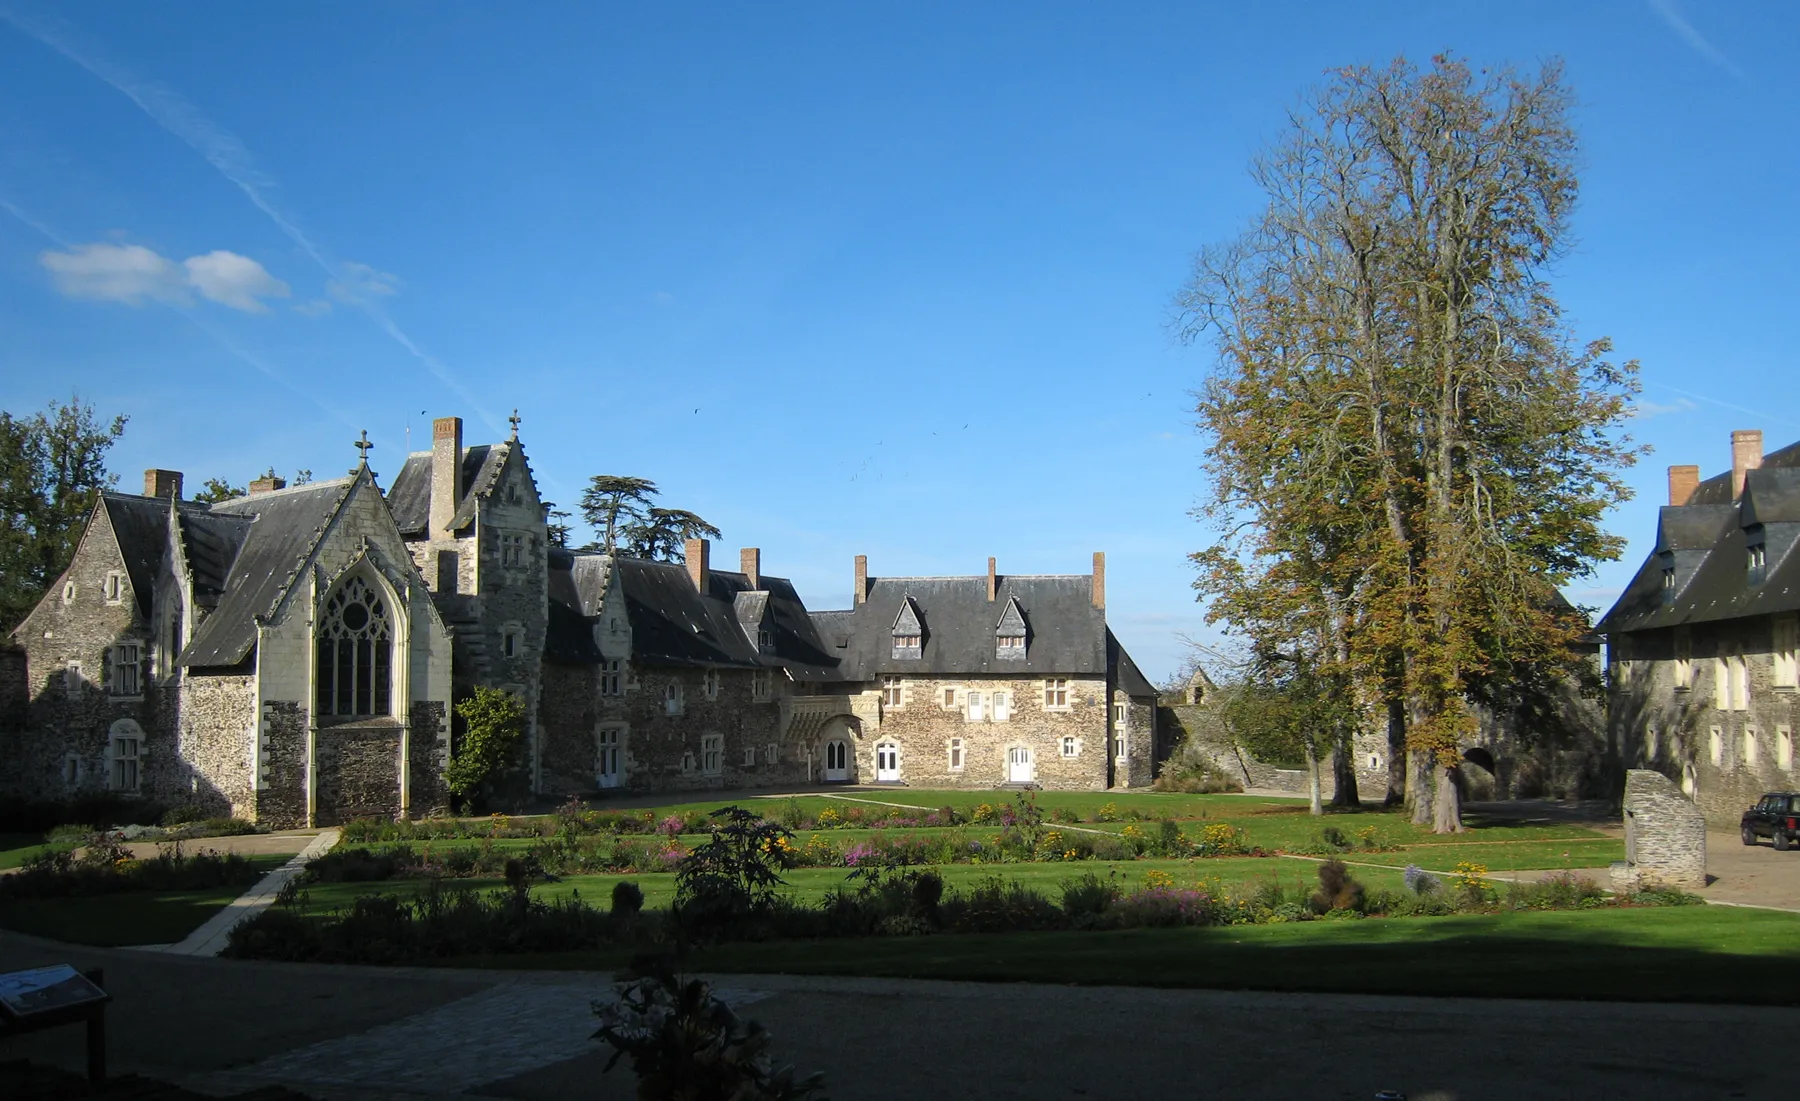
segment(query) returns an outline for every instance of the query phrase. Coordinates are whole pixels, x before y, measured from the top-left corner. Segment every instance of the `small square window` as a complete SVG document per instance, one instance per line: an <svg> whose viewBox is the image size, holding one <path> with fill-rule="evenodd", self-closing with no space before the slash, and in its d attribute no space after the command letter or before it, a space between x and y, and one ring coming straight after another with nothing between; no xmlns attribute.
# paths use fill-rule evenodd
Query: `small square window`
<svg viewBox="0 0 1800 1101"><path fill-rule="evenodd" d="M710 775L722 773L723 749L723 736L716 734L702 736L701 742L701 767L703 772Z"/></svg>
<svg viewBox="0 0 1800 1101"><path fill-rule="evenodd" d="M775 649L775 638L773 630L763 629L758 631L757 638L758 651L762 653L772 653Z"/></svg>
<svg viewBox="0 0 1800 1101"><path fill-rule="evenodd" d="M884 676L882 680L883 706L897 708L902 705L902 692L903 678L896 676Z"/></svg>
<svg viewBox="0 0 1800 1101"><path fill-rule="evenodd" d="M1073 758L1079 756L1079 741L1075 736L1065 735L1060 740L1060 746L1061 756L1065 758Z"/></svg>
<svg viewBox="0 0 1800 1101"><path fill-rule="evenodd" d="M707 670L703 676L703 689L706 699L715 700L719 697L721 686L721 676L718 670Z"/></svg>
<svg viewBox="0 0 1800 1101"><path fill-rule="evenodd" d="M615 697L623 695L623 659L602 660L600 667L600 695Z"/></svg>
<svg viewBox="0 0 1800 1101"><path fill-rule="evenodd" d="M116 604L123 601L126 590L124 576L121 572L113 571L106 575L103 588L105 599L108 604Z"/></svg>
<svg viewBox="0 0 1800 1101"><path fill-rule="evenodd" d="M691 751L685 751L682 756L680 765L681 771L684 775L690 775L697 771L697 764L695 756Z"/></svg>
<svg viewBox="0 0 1800 1101"><path fill-rule="evenodd" d="M752 694L754 700L768 700L772 697L773 677L772 671L767 669L757 669L752 672Z"/></svg>
<svg viewBox="0 0 1800 1101"><path fill-rule="evenodd" d="M141 647L134 645L117 645L111 649L110 687L112 696L135 697L141 695L140 678Z"/></svg>
<svg viewBox="0 0 1800 1101"><path fill-rule="evenodd" d="M757 749L753 746L748 745L743 748L741 759L741 766L747 768L757 765Z"/></svg>
<svg viewBox="0 0 1800 1101"><path fill-rule="evenodd" d="M683 714L684 706L684 697L681 685L677 683L671 683L665 689L665 713L671 716Z"/></svg>
<svg viewBox="0 0 1800 1101"><path fill-rule="evenodd" d="M893 656L898 659L919 659L922 655L922 635L894 635L893 640Z"/></svg>
<svg viewBox="0 0 1800 1101"><path fill-rule="evenodd" d="M774 764L778 763L780 758L779 745L776 743L769 743L764 746L764 760L766 764Z"/></svg>
<svg viewBox="0 0 1800 1101"><path fill-rule="evenodd" d="M1008 659L1021 659L1025 657L1025 636L997 636L996 643L996 653L999 658Z"/></svg>
<svg viewBox="0 0 1800 1101"><path fill-rule="evenodd" d="M503 633L502 640L502 655L507 658L514 658L519 655L520 645L520 633L515 630L508 630Z"/></svg>
<svg viewBox="0 0 1800 1101"><path fill-rule="evenodd" d="M965 766L965 744L962 738L953 738L949 740L948 761L948 770L953 771L962 771Z"/></svg>
<svg viewBox="0 0 1800 1101"><path fill-rule="evenodd" d="M954 688L945 688L943 691L943 706L946 708L953 708L957 706L957 690Z"/></svg>
<svg viewBox="0 0 1800 1101"><path fill-rule="evenodd" d="M1045 681L1045 690L1044 703L1046 708L1065 708L1069 706L1068 681L1064 678L1053 678Z"/></svg>

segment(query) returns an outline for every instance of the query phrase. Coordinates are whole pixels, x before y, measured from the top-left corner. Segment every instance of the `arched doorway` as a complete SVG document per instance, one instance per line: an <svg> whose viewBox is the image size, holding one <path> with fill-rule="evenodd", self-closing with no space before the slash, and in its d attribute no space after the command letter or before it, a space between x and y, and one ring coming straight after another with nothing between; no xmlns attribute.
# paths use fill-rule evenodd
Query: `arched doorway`
<svg viewBox="0 0 1800 1101"><path fill-rule="evenodd" d="M837 715L825 721L819 731L817 743L820 771L817 777L824 782L857 782L859 752L856 747L860 739L860 725L854 717L847 715Z"/></svg>
<svg viewBox="0 0 1800 1101"><path fill-rule="evenodd" d="M842 738L833 737L826 740L823 747L823 764L821 779L827 782L845 782L850 780L848 743Z"/></svg>

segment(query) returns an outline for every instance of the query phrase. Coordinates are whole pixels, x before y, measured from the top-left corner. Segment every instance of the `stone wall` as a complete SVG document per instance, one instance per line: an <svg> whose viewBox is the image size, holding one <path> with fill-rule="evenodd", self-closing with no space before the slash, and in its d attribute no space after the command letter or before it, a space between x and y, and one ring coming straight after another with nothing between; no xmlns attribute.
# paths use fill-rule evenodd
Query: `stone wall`
<svg viewBox="0 0 1800 1101"><path fill-rule="evenodd" d="M1691 674L1686 688L1677 684L1674 629L1640 632L1614 639L1609 668L1611 747L1625 766L1652 769L1678 782L1715 829L1735 829L1743 812L1769 791L1795 790L1800 781L1795 769L1795 731L1800 728L1800 698L1792 687L1776 687L1771 616L1696 624L1688 629ZM1748 692L1742 708L1718 707L1719 658L1741 648Z"/></svg>
<svg viewBox="0 0 1800 1101"><path fill-rule="evenodd" d="M1116 707L1122 706L1126 709L1125 738L1127 751L1125 763L1122 770L1115 761L1114 785L1118 787L1147 788L1153 783L1157 761L1157 733L1156 729L1157 709L1153 698L1132 698L1123 691L1115 690L1113 698Z"/></svg>
<svg viewBox="0 0 1800 1101"><path fill-rule="evenodd" d="M1036 784L1051 790L1105 790L1109 784L1108 699L1105 680L1097 677L1068 678L1068 707L1059 709L1046 708L1044 680L1024 677L905 677L900 707L882 706L879 732L865 731L864 739L872 749L886 740L900 746L900 781L916 787L990 789L1007 782L1009 750L1020 746L1032 752ZM971 720L966 696L970 690L986 693L989 702L995 690L1011 693L1011 716L1006 721L994 721L990 702L984 719ZM950 768L952 739L962 740L964 765L959 771ZM873 779L873 760L860 761L861 780ZM1063 738L1073 737L1074 755L1063 756ZM1149 742L1144 743L1144 759L1148 768ZM953 692L953 703L946 704L946 690Z"/></svg>
<svg viewBox="0 0 1800 1101"><path fill-rule="evenodd" d="M179 682L178 755L194 782L196 802L214 812L253 820L258 816L254 764L257 719L255 678L250 675L205 675L188 671Z"/></svg>
<svg viewBox="0 0 1800 1101"><path fill-rule="evenodd" d="M314 766L316 774L314 824L320 826L337 825L358 818L396 818L400 816L399 760L402 725L390 720L351 721L322 727L315 733Z"/></svg>
<svg viewBox="0 0 1800 1101"><path fill-rule="evenodd" d="M1617 886L1670 886L1692 891L1706 886L1706 822L1700 811L1664 775L1647 769L1627 770L1623 806L1626 840L1626 859L1623 869L1615 867L1614 881Z"/></svg>
<svg viewBox="0 0 1800 1101"><path fill-rule="evenodd" d="M295 701L265 700L262 705L261 746L255 820L258 824L277 829L303 828L309 825L307 790L308 713L305 706Z"/></svg>
<svg viewBox="0 0 1800 1101"><path fill-rule="evenodd" d="M412 817L448 811L452 800L444 779L444 769L448 764L450 730L446 703L441 700L413 700L409 715L411 726L409 745L409 805L403 810Z"/></svg>

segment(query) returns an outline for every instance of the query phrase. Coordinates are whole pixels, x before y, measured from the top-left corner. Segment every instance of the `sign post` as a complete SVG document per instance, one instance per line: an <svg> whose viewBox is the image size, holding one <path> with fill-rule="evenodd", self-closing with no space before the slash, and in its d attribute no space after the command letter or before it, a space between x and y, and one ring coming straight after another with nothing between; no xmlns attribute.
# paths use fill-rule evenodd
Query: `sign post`
<svg viewBox="0 0 1800 1101"><path fill-rule="evenodd" d="M80 974L71 966L65 964L0 974L0 1036L81 1022L86 1024L88 1077L93 1082L104 1081L106 1074L104 1006L113 999L104 989L104 973L99 968Z"/></svg>

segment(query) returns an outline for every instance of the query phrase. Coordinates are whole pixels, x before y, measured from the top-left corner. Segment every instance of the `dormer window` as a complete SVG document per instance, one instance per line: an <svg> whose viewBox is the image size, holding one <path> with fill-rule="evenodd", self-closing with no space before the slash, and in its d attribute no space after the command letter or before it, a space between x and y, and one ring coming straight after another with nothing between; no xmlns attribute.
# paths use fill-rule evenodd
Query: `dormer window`
<svg viewBox="0 0 1800 1101"><path fill-rule="evenodd" d="M775 649L774 631L767 629L762 629L757 632L757 645L759 653L773 653Z"/></svg>
<svg viewBox="0 0 1800 1101"><path fill-rule="evenodd" d="M1664 601L1672 600L1675 594L1676 570L1672 567L1665 567L1662 571L1662 584L1661 591Z"/></svg>
<svg viewBox="0 0 1800 1101"><path fill-rule="evenodd" d="M1023 660L1026 656L1026 640L1027 630L1022 610L1015 598L1010 598L995 628L996 657L1002 659Z"/></svg>
<svg viewBox="0 0 1800 1101"><path fill-rule="evenodd" d="M1760 543L1748 546L1747 551L1747 563L1748 579L1750 584L1757 584L1763 580L1766 563L1766 546Z"/></svg>
<svg viewBox="0 0 1800 1101"><path fill-rule="evenodd" d="M893 644L892 654L895 659L918 659L922 657L923 629L922 621L917 608L909 595L904 600L892 628Z"/></svg>

